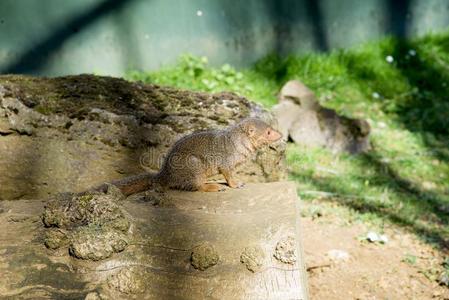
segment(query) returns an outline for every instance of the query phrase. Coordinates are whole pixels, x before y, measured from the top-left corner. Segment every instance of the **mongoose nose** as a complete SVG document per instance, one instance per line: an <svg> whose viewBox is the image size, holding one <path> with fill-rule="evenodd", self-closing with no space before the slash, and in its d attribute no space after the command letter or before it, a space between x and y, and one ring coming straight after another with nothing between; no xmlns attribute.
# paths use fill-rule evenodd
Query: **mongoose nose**
<svg viewBox="0 0 449 300"><path fill-rule="evenodd" d="M270 135L268 137L269 141L273 142L279 140L282 136L283 135L279 132L275 130L271 130L270 133Z"/></svg>

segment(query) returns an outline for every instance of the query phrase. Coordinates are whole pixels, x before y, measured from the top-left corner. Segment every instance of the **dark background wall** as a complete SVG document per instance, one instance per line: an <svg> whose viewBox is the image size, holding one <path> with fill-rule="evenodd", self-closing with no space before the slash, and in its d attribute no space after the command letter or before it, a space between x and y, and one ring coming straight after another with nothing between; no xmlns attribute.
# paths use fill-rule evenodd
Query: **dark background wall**
<svg viewBox="0 0 449 300"><path fill-rule="evenodd" d="M449 26L449 1L445 0L262 0L82 0L71 1L50 0L0 0L0 73L25 73L51 76L64 74L89 73L120 75L130 69L152 70L174 62L179 55L186 52L207 56L213 65L229 62L237 66L247 66L268 53L277 52L281 54L310 51L326 51L333 48L346 47L391 34L407 37L445 29Z"/></svg>

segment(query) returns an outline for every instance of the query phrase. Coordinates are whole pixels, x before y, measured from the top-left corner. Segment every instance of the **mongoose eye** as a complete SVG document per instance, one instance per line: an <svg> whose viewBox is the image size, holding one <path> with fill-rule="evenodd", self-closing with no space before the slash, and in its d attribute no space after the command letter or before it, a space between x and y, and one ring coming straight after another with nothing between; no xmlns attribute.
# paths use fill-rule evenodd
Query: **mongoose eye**
<svg viewBox="0 0 449 300"><path fill-rule="evenodd" d="M269 129L267 132L267 135L270 135L271 131Z"/></svg>

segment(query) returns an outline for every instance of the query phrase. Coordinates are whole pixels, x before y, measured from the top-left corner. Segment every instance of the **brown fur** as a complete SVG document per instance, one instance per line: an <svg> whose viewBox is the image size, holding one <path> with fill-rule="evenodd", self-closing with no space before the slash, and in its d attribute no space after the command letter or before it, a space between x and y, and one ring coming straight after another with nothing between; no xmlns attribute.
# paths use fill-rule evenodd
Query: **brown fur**
<svg viewBox="0 0 449 300"><path fill-rule="evenodd" d="M197 191L214 192L223 190L223 186L213 183L206 183L207 179L211 176L219 174L223 175L229 187L238 188L244 186L234 180L232 173L235 168L249 158L250 155L263 146L281 139L281 134L259 119L253 118L246 118L240 122L223 130L215 130L196 132L183 137L174 144L164 161L161 170L155 174L146 173L111 182L111 184L116 185L126 196L149 189L154 183L164 188ZM107 185L101 185L94 190L104 190Z"/></svg>

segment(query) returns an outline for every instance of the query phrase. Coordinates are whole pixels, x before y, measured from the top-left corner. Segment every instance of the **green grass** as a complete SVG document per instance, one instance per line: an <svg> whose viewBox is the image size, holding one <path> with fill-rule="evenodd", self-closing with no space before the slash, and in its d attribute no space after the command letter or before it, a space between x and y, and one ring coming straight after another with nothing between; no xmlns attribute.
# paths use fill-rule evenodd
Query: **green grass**
<svg viewBox="0 0 449 300"><path fill-rule="evenodd" d="M430 243L449 250L449 32L413 40L405 41L390 38L346 50L338 50L323 54L293 55L282 59L273 55L263 59L251 68L239 71L228 65L217 68L209 67L206 59L188 55L181 57L177 65L155 72L130 72L127 78L136 80L197 90L215 92L225 90L236 92L269 108L276 103L276 95L283 83L290 79L299 79L315 91L321 104L334 109L346 116L368 119L372 127L371 139L373 150L365 154L356 155L342 154L336 155L324 149L313 149L289 144L287 156L291 179L297 181L299 194L305 199L323 198L350 207L366 219L380 220L394 223L409 229Z"/></svg>

